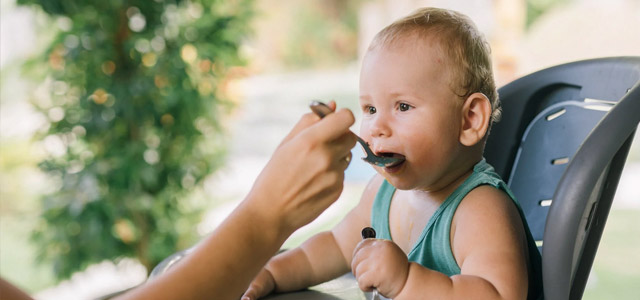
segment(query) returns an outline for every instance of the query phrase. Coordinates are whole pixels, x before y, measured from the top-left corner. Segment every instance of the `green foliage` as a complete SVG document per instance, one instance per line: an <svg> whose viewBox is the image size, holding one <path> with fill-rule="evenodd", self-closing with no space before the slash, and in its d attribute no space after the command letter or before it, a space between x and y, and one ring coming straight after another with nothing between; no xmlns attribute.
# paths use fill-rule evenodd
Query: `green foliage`
<svg viewBox="0 0 640 300"><path fill-rule="evenodd" d="M558 5L565 4L572 0L526 0L526 27L529 28L537 19L543 15L548 11Z"/></svg>
<svg viewBox="0 0 640 300"><path fill-rule="evenodd" d="M134 256L149 269L170 254L192 243L203 204L187 200L188 193L221 164L224 151L221 117L230 106L224 88L231 70L243 62L239 55L240 41L247 33L252 10L252 0L224 1L220 0L162 1L131 0L97 1L69 0L18 0L21 5L37 5L53 18L60 28L45 55L29 64L29 71L42 74L48 93L34 97L33 103L48 119L49 127L40 137L48 154L39 166L57 182L56 189L43 198L43 216L31 238L40 246L39 258L54 262L55 273L60 280L92 263Z"/></svg>
<svg viewBox="0 0 640 300"><path fill-rule="evenodd" d="M358 19L358 10L360 6L361 0L314 0L299 6L293 18L292 24L297 24L288 30L286 51L283 55L283 61L293 67L306 68L348 63L357 59Z"/></svg>

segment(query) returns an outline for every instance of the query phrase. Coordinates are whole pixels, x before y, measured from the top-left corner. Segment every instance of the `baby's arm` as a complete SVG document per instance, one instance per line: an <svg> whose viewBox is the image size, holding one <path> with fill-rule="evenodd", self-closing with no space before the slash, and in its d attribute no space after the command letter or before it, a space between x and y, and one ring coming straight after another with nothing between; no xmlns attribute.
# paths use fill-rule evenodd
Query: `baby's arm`
<svg viewBox="0 0 640 300"><path fill-rule="evenodd" d="M418 299L427 294L434 299L527 299L528 273L527 266L528 256L525 232L516 207L504 192L488 186L482 186L475 189L467 195L458 208L453 219L451 231L452 251L461 269L461 274L450 277L414 263L408 263L397 245L389 241L373 240L364 240L355 251L352 266L360 287L366 290L375 287L384 295L396 300L407 299ZM384 255L384 259L379 258Z"/></svg>
<svg viewBox="0 0 640 300"><path fill-rule="evenodd" d="M300 247L284 252L272 258L251 284L245 293L242 299L256 299L266 295L273 291L282 292L299 290L311 286L330 280L350 271L350 265L354 248L361 239L360 233L361 229L370 225L370 214L372 202L383 178L377 175L370 182L364 192L358 205L348 213L346 217L335 227L330 231L319 233L303 243Z"/></svg>

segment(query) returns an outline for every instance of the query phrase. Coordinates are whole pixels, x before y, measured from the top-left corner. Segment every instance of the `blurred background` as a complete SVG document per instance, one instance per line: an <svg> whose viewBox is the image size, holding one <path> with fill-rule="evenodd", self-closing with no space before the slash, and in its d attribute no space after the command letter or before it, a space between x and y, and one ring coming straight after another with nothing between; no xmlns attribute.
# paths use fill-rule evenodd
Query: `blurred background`
<svg viewBox="0 0 640 300"><path fill-rule="evenodd" d="M195 0L115 1L43 0L2 0L0 24L1 105L0 110L0 275L40 299L96 299L139 285L158 262L174 252L190 247L216 227L242 199L277 145L313 99L336 100L339 107L357 108L359 67L363 52L377 31L422 5L454 9L469 15L491 42L498 85L545 67L577 60L607 56L640 55L640 0L450 0L446 1L388 0ZM636 136L586 289L584 299L638 299L640 276L640 138ZM355 159L346 172L345 191L337 202L311 224L297 231L283 247L294 247L314 233L334 226L355 203L374 170Z"/></svg>

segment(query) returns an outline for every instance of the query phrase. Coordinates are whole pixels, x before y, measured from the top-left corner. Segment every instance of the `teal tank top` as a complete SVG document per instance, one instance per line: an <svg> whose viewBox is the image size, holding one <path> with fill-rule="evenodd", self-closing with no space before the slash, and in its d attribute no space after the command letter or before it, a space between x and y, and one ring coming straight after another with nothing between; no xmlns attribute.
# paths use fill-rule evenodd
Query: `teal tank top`
<svg viewBox="0 0 640 300"><path fill-rule="evenodd" d="M438 271L448 276L459 275L461 271L452 253L450 242L450 231L452 219L459 204L470 191L481 185L489 185L504 191L514 201L524 225L528 243L529 257L529 288L528 299L536 299L541 298L542 288L541 257L530 231L523 213L513 194L505 183L488 163L483 159L474 166L473 172L440 206L429 220L415 244L408 254L409 261L418 263L432 270ZM371 221L372 227L377 231L377 238L391 240L391 236L389 224L389 213L392 197L396 190L392 185L385 180L381 185L377 193L372 208Z"/></svg>

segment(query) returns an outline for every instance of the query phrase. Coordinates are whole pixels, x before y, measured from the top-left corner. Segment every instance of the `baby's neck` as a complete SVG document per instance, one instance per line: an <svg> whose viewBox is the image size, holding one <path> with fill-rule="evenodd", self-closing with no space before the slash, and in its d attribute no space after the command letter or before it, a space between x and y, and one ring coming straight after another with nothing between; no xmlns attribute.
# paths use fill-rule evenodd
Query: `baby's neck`
<svg viewBox="0 0 640 300"><path fill-rule="evenodd" d="M427 197L433 199L439 199L443 201L472 174L474 166L482 159L482 154L478 155L465 155L460 157L460 159L456 160L456 165L452 169L438 184L433 186L428 189L416 189L408 191L419 197Z"/></svg>
<svg viewBox="0 0 640 300"><path fill-rule="evenodd" d="M426 197L433 200L440 200L439 202L443 201L459 186L471 175L473 171L473 166L464 172L460 174L455 174L458 176L450 176L453 178L446 185L438 187L428 190L424 190L416 189L408 191L417 197Z"/></svg>

